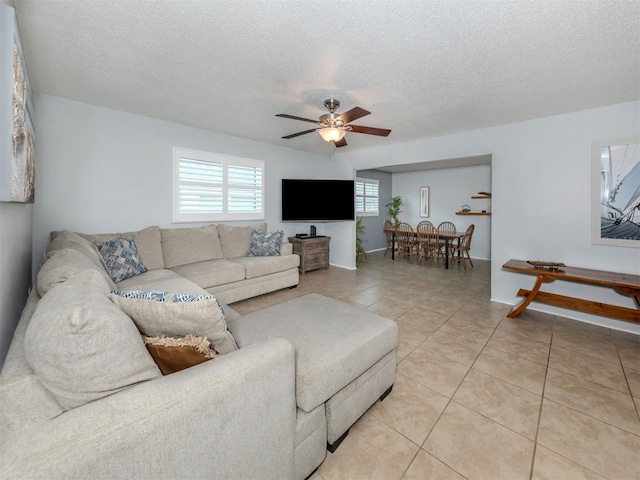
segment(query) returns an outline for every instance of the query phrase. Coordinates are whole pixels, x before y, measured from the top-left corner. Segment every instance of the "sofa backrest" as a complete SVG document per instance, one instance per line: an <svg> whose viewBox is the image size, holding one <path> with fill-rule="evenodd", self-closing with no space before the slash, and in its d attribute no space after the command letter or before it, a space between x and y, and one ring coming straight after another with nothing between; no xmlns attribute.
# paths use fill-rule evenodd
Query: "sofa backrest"
<svg viewBox="0 0 640 480"><path fill-rule="evenodd" d="M249 226L233 226L222 224L217 225L217 229L224 257L225 258L243 257L248 253L251 237L252 230L266 231L267 227L267 223L260 223Z"/></svg>
<svg viewBox="0 0 640 480"><path fill-rule="evenodd" d="M223 253L215 224L201 227L180 228L160 229L163 255L165 268L171 268L187 264L223 258Z"/></svg>
<svg viewBox="0 0 640 480"><path fill-rule="evenodd" d="M160 228L157 226L152 226L133 232L99 234L78 234L93 243L95 241L102 242L116 239L122 237L128 237L133 238L143 263L148 270L162 269L165 268L161 240Z"/></svg>

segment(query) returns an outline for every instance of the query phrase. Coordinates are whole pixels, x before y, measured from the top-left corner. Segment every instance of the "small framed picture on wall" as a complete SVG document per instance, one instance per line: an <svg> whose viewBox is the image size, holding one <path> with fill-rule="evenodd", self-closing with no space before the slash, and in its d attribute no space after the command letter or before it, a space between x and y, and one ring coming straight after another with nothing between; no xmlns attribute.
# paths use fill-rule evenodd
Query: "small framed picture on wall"
<svg viewBox="0 0 640 480"><path fill-rule="evenodd" d="M420 216L425 218L429 217L429 187L425 186L420 188Z"/></svg>

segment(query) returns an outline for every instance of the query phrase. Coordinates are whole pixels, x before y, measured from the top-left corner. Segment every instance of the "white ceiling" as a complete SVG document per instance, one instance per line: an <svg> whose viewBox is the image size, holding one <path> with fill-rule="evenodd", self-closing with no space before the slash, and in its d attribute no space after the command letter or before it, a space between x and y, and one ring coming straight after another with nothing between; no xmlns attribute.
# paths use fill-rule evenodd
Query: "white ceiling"
<svg viewBox="0 0 640 480"><path fill-rule="evenodd" d="M330 146L314 133L284 141L279 137L314 127L310 123L274 117L278 112L315 119L326 112L322 101L333 96L341 101L340 113L359 105L373 113L352 123L393 130L388 138L352 133L346 136L350 150L419 139L636 100L640 100L640 2L633 0L328 0L14 0L33 91L316 153L327 153Z"/></svg>

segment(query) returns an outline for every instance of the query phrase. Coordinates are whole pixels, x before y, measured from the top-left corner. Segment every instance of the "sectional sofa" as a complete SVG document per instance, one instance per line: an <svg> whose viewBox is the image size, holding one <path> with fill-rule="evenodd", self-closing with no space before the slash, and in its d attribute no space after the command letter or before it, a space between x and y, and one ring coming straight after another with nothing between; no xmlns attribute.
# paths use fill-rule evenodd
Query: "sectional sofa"
<svg viewBox="0 0 640 480"><path fill-rule="evenodd" d="M374 403L388 394L395 379L397 325L392 321L347 304L312 293L241 317L226 303L297 284L298 257L282 242L279 254L245 256L254 248L254 236L267 226L237 227L221 225L185 229L161 229L154 227L124 234L82 235L66 231L55 232L17 328L0 377L0 470L2 478L146 478L305 479L324 461L327 449L335 451L353 423ZM211 359L168 375L146 344L152 334L179 337L199 336L211 345ZM113 252L138 272L121 280L119 263L111 263ZM269 240L259 247L271 248Z"/></svg>
<svg viewBox="0 0 640 480"><path fill-rule="evenodd" d="M279 255L265 256L246 256L252 230L267 231L265 222L250 226L209 225L202 227L167 229L152 226L136 232L131 232L81 236L90 241L106 241L125 236L131 237L135 242L143 262L148 271L125 280L118 288L131 290L141 285L151 288L163 289L177 278L184 277L224 302L231 303L296 285L299 281L299 256L292 253L292 245L283 241ZM63 233L65 237L71 236L71 232L52 232L53 246L47 251L52 252L57 248L56 237Z"/></svg>

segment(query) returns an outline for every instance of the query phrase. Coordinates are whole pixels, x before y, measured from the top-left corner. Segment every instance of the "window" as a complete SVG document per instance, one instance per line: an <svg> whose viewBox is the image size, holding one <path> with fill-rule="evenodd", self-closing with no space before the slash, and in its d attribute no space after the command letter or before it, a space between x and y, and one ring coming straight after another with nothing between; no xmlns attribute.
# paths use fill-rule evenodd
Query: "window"
<svg viewBox="0 0 640 480"><path fill-rule="evenodd" d="M379 213L379 184L378 180L367 179L363 178L356 178L356 214L359 216L377 216Z"/></svg>
<svg viewBox="0 0 640 480"><path fill-rule="evenodd" d="M173 222L198 222L240 220L264 220L264 161L240 158L178 148L174 148L173 157Z"/></svg>

